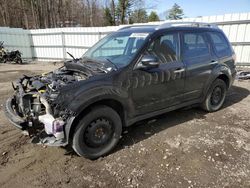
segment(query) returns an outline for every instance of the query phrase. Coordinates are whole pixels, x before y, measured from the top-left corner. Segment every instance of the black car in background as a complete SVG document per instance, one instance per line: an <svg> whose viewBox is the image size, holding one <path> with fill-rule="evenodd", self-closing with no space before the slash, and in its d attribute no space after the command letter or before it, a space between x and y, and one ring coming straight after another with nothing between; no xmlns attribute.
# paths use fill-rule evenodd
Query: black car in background
<svg viewBox="0 0 250 188"><path fill-rule="evenodd" d="M160 25L133 25L119 30L105 37L92 47L80 58L65 62L63 67L46 74L32 77L24 76L14 84L15 93L6 101L6 114L10 121L18 128L29 131L30 135L38 135L45 130L46 136L41 138L41 142L48 145L57 146L71 145L77 154L92 159L105 155L111 151L119 141L123 128L131 125L138 121L190 105L199 104L205 111L212 112L219 110L223 105L227 91L233 83L236 74L235 65L235 54L228 40L220 29L216 26L203 23L182 23L167 23Z"/></svg>

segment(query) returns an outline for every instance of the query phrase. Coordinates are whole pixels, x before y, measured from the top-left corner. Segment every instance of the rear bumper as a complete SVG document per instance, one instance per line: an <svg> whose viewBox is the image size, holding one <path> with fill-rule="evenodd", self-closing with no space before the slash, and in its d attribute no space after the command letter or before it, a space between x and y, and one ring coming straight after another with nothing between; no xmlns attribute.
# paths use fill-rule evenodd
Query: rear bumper
<svg viewBox="0 0 250 188"><path fill-rule="evenodd" d="M27 127L27 122L21 117L17 114L14 108L15 104L15 102L14 97L9 97L11 98L8 98L6 102L4 112L5 110L5 114L8 120L16 127L22 130L25 130L26 125Z"/></svg>
<svg viewBox="0 0 250 188"><path fill-rule="evenodd" d="M233 85L234 81L235 81L237 72L235 71L234 71L231 76L232 76L231 79L230 83L229 84L229 88Z"/></svg>

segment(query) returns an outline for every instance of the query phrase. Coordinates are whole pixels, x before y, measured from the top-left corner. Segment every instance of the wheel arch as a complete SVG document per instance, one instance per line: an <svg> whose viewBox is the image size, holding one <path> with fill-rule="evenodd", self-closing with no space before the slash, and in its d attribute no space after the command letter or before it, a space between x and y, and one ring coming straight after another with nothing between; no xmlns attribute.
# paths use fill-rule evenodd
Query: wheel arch
<svg viewBox="0 0 250 188"><path fill-rule="evenodd" d="M211 86L211 85L216 79L220 79L224 81L226 83L227 89L229 89L232 83L232 80L231 71L227 66L223 65L219 65L217 66L212 70L210 78L208 79L203 89L203 93L202 100L203 101L206 96L206 95L208 91Z"/></svg>
<svg viewBox="0 0 250 188"><path fill-rule="evenodd" d="M104 99L98 100L89 104L83 109L78 114L74 119L70 125L66 128L66 137L69 144L71 141L76 127L79 122L84 115L85 114L89 113L91 110L97 106L105 105L111 108L117 112L121 118L122 124L123 127L127 125L126 116L127 116L127 112L123 104L119 101L115 99L111 99L107 98L108 99Z"/></svg>
<svg viewBox="0 0 250 188"><path fill-rule="evenodd" d="M217 79L221 79L222 80L226 83L227 89L230 87L230 82L229 78L226 74L222 73L223 74L218 75L215 80Z"/></svg>

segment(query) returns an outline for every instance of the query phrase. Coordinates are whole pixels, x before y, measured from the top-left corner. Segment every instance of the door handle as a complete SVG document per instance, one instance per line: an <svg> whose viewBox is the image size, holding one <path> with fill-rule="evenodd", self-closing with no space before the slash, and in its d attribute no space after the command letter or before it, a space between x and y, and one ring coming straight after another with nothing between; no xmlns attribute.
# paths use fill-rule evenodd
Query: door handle
<svg viewBox="0 0 250 188"><path fill-rule="evenodd" d="M183 68L179 68L181 69L177 69L173 72L176 73L180 73L185 71L185 69Z"/></svg>
<svg viewBox="0 0 250 188"><path fill-rule="evenodd" d="M213 65L218 63L218 61L212 60L210 63L210 65Z"/></svg>

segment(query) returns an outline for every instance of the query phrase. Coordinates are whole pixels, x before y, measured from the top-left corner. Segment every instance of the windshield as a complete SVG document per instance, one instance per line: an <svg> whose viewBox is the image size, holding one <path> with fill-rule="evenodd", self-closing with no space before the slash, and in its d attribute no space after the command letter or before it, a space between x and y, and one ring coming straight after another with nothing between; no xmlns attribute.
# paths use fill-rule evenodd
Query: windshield
<svg viewBox="0 0 250 188"><path fill-rule="evenodd" d="M116 32L112 34L107 36L101 40L88 50L83 56L88 58L101 60L108 61L113 64L117 67L122 67L128 65L131 61L136 53L143 45L149 33L145 33L125 32Z"/></svg>

